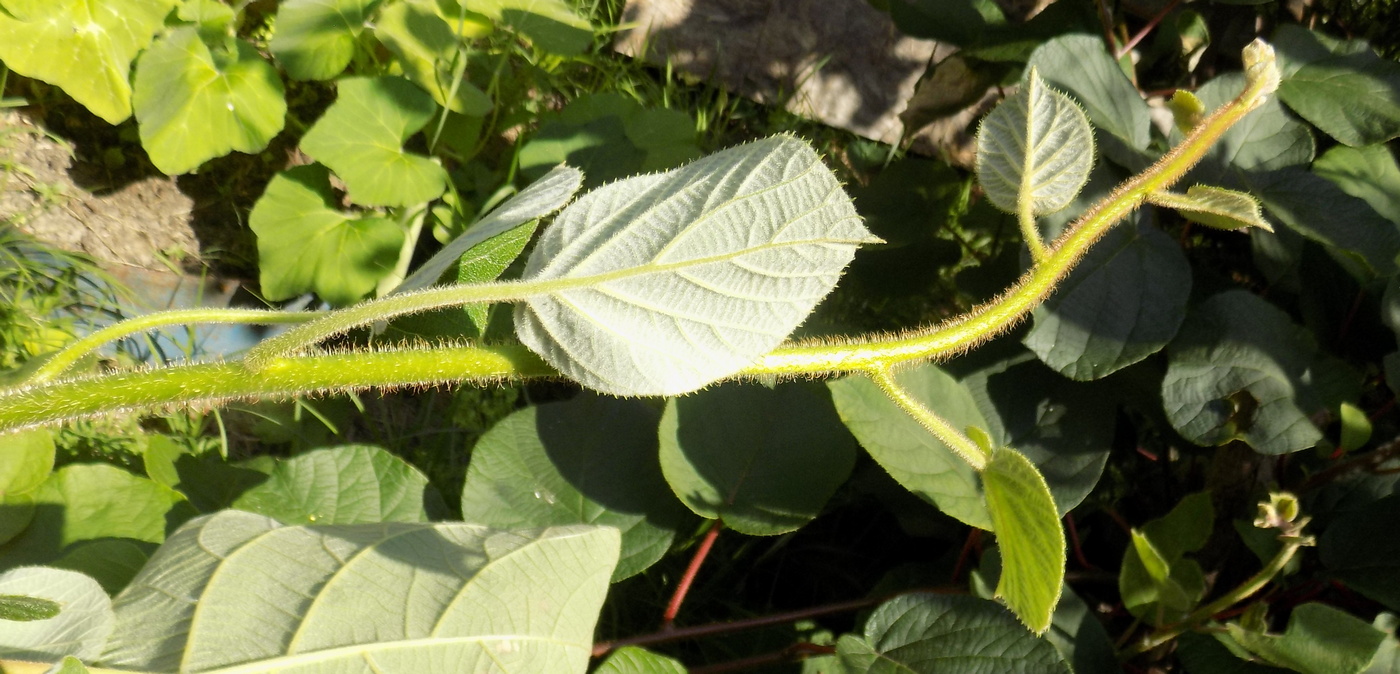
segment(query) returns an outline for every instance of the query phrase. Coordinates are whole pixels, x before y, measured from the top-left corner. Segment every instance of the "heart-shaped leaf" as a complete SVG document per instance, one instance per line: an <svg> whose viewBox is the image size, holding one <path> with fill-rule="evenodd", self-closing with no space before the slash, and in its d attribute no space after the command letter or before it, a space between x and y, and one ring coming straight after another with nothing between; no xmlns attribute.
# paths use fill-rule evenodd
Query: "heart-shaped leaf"
<svg viewBox="0 0 1400 674"><path fill-rule="evenodd" d="M328 166L347 184L349 198L356 203L369 206L400 206L421 204L441 195L446 188L447 174L440 164L427 157L407 152L402 147L407 139L425 126L438 109L431 96L401 77L339 79L337 99L303 137L301 147L307 154Z"/></svg>
<svg viewBox="0 0 1400 674"><path fill-rule="evenodd" d="M279 4L274 31L269 47L278 61L292 78L303 80L323 80L332 78L344 71L353 58L360 33L364 30L369 12L379 0L284 0Z"/></svg>
<svg viewBox="0 0 1400 674"><path fill-rule="evenodd" d="M672 171L629 178L592 191L564 210L541 236L522 278L549 289L516 306L515 323L519 339L561 372L591 388L616 395L674 395L691 391L738 371L780 344L832 288L859 245L876 241L864 227L836 178L807 143L790 136L776 136L726 150Z"/></svg>
<svg viewBox="0 0 1400 674"><path fill-rule="evenodd" d="M260 152L283 127L286 105L282 83L272 66L264 61L253 46L240 40L230 40L217 57L202 40L194 26L178 29L154 43L138 60L133 100L142 143L156 167L170 175L191 172L207 160L224 155L233 150L248 153Z"/></svg>

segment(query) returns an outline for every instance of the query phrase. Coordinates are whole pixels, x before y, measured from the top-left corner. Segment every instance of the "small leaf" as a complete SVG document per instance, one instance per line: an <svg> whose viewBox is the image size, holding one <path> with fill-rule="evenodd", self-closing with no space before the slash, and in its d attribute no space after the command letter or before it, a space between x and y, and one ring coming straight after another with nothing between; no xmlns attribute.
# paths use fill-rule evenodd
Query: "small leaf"
<svg viewBox="0 0 1400 674"><path fill-rule="evenodd" d="M464 79L467 55L467 49L446 20L439 14L436 0L407 0L387 6L381 11L375 23L375 35L381 43L396 55L406 77L431 94L437 103L456 113L472 116L483 116L492 109L492 101L488 95Z"/></svg>
<svg viewBox="0 0 1400 674"><path fill-rule="evenodd" d="M1212 530L1214 513L1209 494L1202 492L1187 496L1164 517L1151 521L1141 529L1132 531L1132 545L1126 551L1120 567L1119 587L1125 606L1135 615L1154 625L1168 624L1183 618L1202 598L1206 589L1204 575L1198 563L1183 556L1203 547Z"/></svg>
<svg viewBox="0 0 1400 674"><path fill-rule="evenodd" d="M784 384L772 389L756 385L726 385L668 401L659 429L661 467L672 490L692 511L705 518L722 520L727 527L749 535L770 536L795 531L816 517L839 486L846 481L856 460L856 445L835 413L825 389L801 384Z"/></svg>
<svg viewBox="0 0 1400 674"><path fill-rule="evenodd" d="M77 572L40 567L21 567L0 574L0 606L5 606L0 612L0 659L50 661L69 655L91 660L97 658L115 625L111 601L96 581ZM22 598L46 615L50 608L58 609L47 617L15 619L12 612L15 597Z"/></svg>
<svg viewBox="0 0 1400 674"><path fill-rule="evenodd" d="M1042 634L1049 628L1053 612L1061 594L1066 560L1066 543L1054 500L1044 478L1030 461L1013 449L998 447L981 475L987 506L1002 554L1003 568L996 592L1012 609L1020 620L1036 634Z"/></svg>
<svg viewBox="0 0 1400 674"><path fill-rule="evenodd" d="M176 30L156 42L140 56L135 81L133 103L139 125L141 141L155 166L168 175L192 172L209 159L222 156L233 150L248 153L260 152L283 127L286 105L284 90L275 70L261 58L253 45L234 39L216 55L200 38L194 26Z"/></svg>
<svg viewBox="0 0 1400 674"><path fill-rule="evenodd" d="M591 388L616 395L678 395L737 372L784 341L834 285L859 245L876 241L864 227L836 178L806 143L790 136L777 136L726 150L673 171L629 178L590 192L565 209L540 237L522 279L557 287L515 306L516 331L521 341L561 372Z"/></svg>
<svg viewBox="0 0 1400 674"><path fill-rule="evenodd" d="M1191 92L1183 89L1179 89L1173 93L1167 104L1173 115L1176 128L1183 133L1187 133L1203 120L1207 111L1203 103Z"/></svg>
<svg viewBox="0 0 1400 674"><path fill-rule="evenodd" d="M384 672L495 671L583 674L587 668L595 625L617 557L618 532L608 527L564 527L528 532L501 532L466 523L394 523L284 528L269 518L238 511L225 511L193 520L174 534L114 604L118 624L101 658L105 666L146 671L207 671L236 665L245 671L284 672L375 670Z"/></svg>
<svg viewBox="0 0 1400 674"><path fill-rule="evenodd" d="M461 495L462 514L466 520L503 528L538 527L574 524L594 524L614 527L621 532L621 555L613 576L614 582L636 575L658 561L668 550L684 510L666 485L658 460L657 427L660 417L654 408L639 401L625 401L586 394L571 400L523 408L497 423L475 444Z"/></svg>
<svg viewBox="0 0 1400 674"><path fill-rule="evenodd" d="M365 28L368 15L378 0L284 0L279 4L275 22L275 30L269 47L277 60L292 78L302 80L324 80L333 78L345 70L354 56L360 34Z"/></svg>
<svg viewBox="0 0 1400 674"><path fill-rule="evenodd" d="M1021 212L1023 203L1029 205L1024 209L1037 216L1059 211L1071 202L1087 181L1093 162L1093 131L1082 110L1068 96L1050 89L1032 67L1020 90L997 106L982 122L977 139L976 169L980 184L993 204L1009 213Z"/></svg>
<svg viewBox="0 0 1400 674"><path fill-rule="evenodd" d="M837 643L841 663L850 674L881 674L898 672L912 674L974 674L980 672L996 672L1000 674L1070 674L1069 666L1048 642L1029 633L1005 609L994 602L967 596L922 594L908 594L881 604L870 616L861 635L843 635Z"/></svg>
<svg viewBox="0 0 1400 674"><path fill-rule="evenodd" d="M70 656L66 656L59 662L44 673L47 674L88 674L90 670L77 658Z"/></svg>
<svg viewBox="0 0 1400 674"><path fill-rule="evenodd" d="M243 493L233 504L235 508L273 517L286 524L340 524L426 521L422 495L429 480L415 468L382 449L368 445L344 445L316 449L277 463L265 481Z"/></svg>
<svg viewBox="0 0 1400 674"><path fill-rule="evenodd" d="M354 217L336 210L327 168L316 164L294 167L274 176L250 214L249 223L258 238L262 294L270 301L284 300L312 291L331 304L349 304L372 292L379 280L391 273L403 245L404 232L394 221L374 216Z"/></svg>
<svg viewBox="0 0 1400 674"><path fill-rule="evenodd" d="M438 109L430 96L405 79L396 77L360 78L339 79L337 99L303 137L301 147L307 154L330 167L347 185L349 198L357 204L369 206L403 206L420 204L440 196L446 188L447 175L443 167L430 158L404 151L401 146L411 136L425 126Z"/></svg>
<svg viewBox="0 0 1400 674"><path fill-rule="evenodd" d="M1270 663L1285 667L1301 674L1359 674L1367 668L1386 639L1386 634L1370 624L1343 611L1321 603L1305 603L1293 609L1285 632L1281 636L1248 631L1237 623L1226 624L1229 635L1236 643Z"/></svg>
<svg viewBox="0 0 1400 674"><path fill-rule="evenodd" d="M633 646L629 646L614 650L591 674L686 674L687 670L679 661Z"/></svg>
<svg viewBox="0 0 1400 674"><path fill-rule="evenodd" d="M1386 142L1400 135L1400 64L1379 57L1368 49L1357 53L1340 54L1313 61L1292 72L1280 85L1278 95L1291 109L1329 135L1347 145L1355 147Z"/></svg>
<svg viewBox="0 0 1400 674"><path fill-rule="evenodd" d="M1264 219L1258 199L1247 193L1210 186L1195 185L1190 187L1185 195L1164 191L1151 192L1147 198L1149 202L1162 207L1175 209L1187 220L1217 229L1232 230L1253 227L1272 232L1272 226Z"/></svg>
<svg viewBox="0 0 1400 674"><path fill-rule="evenodd" d="M478 284L494 281L519 257L533 236L538 223L532 221L491 238L472 248L460 259L457 280L458 284ZM478 334L484 334L487 330L491 306L475 304L465 307L465 313Z"/></svg>
<svg viewBox="0 0 1400 674"><path fill-rule="evenodd" d="M1338 448L1345 452L1349 452L1364 446L1370 439L1372 432L1372 425L1366 413L1351 403L1343 403L1340 407L1340 419L1341 431Z"/></svg>
<svg viewBox="0 0 1400 674"><path fill-rule="evenodd" d="M23 622L38 620L48 620L59 615L61 608L60 604L51 600L24 595L0 594L0 621Z"/></svg>
<svg viewBox="0 0 1400 674"><path fill-rule="evenodd" d="M176 4L175 0L108 0L92 2L28 0L23 2L8 0L0 14L0 61L19 74L56 85L99 117L112 124L118 124L131 116L130 66L136 55L149 44L168 13Z"/></svg>

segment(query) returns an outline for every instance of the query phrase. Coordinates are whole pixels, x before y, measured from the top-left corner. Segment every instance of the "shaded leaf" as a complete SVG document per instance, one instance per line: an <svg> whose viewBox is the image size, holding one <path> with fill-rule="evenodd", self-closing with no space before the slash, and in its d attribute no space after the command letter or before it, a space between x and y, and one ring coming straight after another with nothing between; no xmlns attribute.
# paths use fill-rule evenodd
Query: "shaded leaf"
<svg viewBox="0 0 1400 674"><path fill-rule="evenodd" d="M1353 589L1384 604L1393 610L1400 610L1400 541L1394 534L1395 523L1400 517L1400 494L1392 493L1372 502L1355 498L1358 507L1350 512L1343 514L1329 525L1319 540L1319 552L1321 560L1334 576L1340 579Z"/></svg>
<svg viewBox="0 0 1400 674"><path fill-rule="evenodd" d="M1119 587L1125 606L1135 615L1154 625L1168 624L1180 620L1194 608L1204 595L1206 588L1204 574L1199 564L1183 555L1202 549L1213 528L1214 512L1209 494L1204 492L1187 496L1166 515L1132 531L1132 544L1127 549L1120 567Z"/></svg>
<svg viewBox="0 0 1400 674"><path fill-rule="evenodd" d="M1339 54L1311 61L1289 74L1280 85L1278 95L1291 109L1329 135L1350 146L1361 146L1385 142L1400 135L1400 64L1379 57L1368 49L1352 53Z"/></svg>
<svg viewBox="0 0 1400 674"><path fill-rule="evenodd" d="M385 7L379 14L374 27L376 38L396 55L408 79L431 94L438 104L462 115L481 116L492 110L492 101L487 94L464 79L468 50L446 20L439 14L436 0L406 0Z"/></svg>
<svg viewBox="0 0 1400 674"><path fill-rule="evenodd" d="M403 151L403 143L427 124L438 109L432 97L405 79L397 77L352 78L338 80L338 98L305 134L300 147L307 154L332 169L347 185L349 198L356 203L368 206L403 206L420 204L440 196L446 188L447 176L443 167L431 158Z"/></svg>
<svg viewBox="0 0 1400 674"><path fill-rule="evenodd" d="M1186 220L1218 229L1232 230L1252 227L1272 232L1272 226L1264 219L1258 199L1247 193L1217 187L1196 185L1190 187L1185 194L1160 191L1149 194L1147 198L1149 202L1162 207L1176 209Z"/></svg>
<svg viewBox="0 0 1400 674"><path fill-rule="evenodd" d="M175 0L106 0L99 2L76 0L7 0L0 14L0 61L19 74L54 84L98 116L112 124L117 124L131 116L130 66L136 55L149 44L168 13L176 4Z"/></svg>
<svg viewBox="0 0 1400 674"><path fill-rule="evenodd" d="M545 51L563 55L577 55L583 53L592 43L595 31L588 21L574 12L570 5L562 0L476 0L467 3L470 10L484 14L493 20L507 25L528 39L536 46Z"/></svg>
<svg viewBox="0 0 1400 674"><path fill-rule="evenodd" d="M1327 151L1312 164L1312 171L1332 182L1348 194L1366 201L1371 208L1394 224L1400 227L1400 167L1390 149L1385 144L1356 148L1339 145Z"/></svg>
<svg viewBox="0 0 1400 674"><path fill-rule="evenodd" d="M1237 623L1226 624L1230 637L1237 643L1268 662L1288 668L1301 674L1358 674L1367 668L1387 635L1366 622L1338 609L1319 603L1305 603L1293 609L1285 632L1281 636L1248 631Z"/></svg>
<svg viewBox="0 0 1400 674"><path fill-rule="evenodd" d="M1134 170L1146 167L1146 161L1140 152L1146 149L1151 139L1149 109L1136 87L1106 50L1102 39L1085 33L1061 36L1041 44L1030 57L1028 67L1034 67L1049 85L1062 88L1081 104L1095 128L1099 129L1100 151L1116 163ZM1079 147L1082 152L1087 146Z"/></svg>
<svg viewBox="0 0 1400 674"><path fill-rule="evenodd" d="M515 308L516 331L521 341L561 372L593 389L618 395L673 395L691 391L736 372L780 344L832 288L859 245L873 241L838 182L807 143L790 136L777 136L726 150L672 171L629 178L590 192L565 209L542 235L528 261L522 279L559 288L527 299Z"/></svg>
<svg viewBox="0 0 1400 674"><path fill-rule="evenodd" d="M461 495L463 519L501 528L539 527L572 524L594 524L614 527L622 533L620 559L613 573L614 582L634 575L653 565L669 549L681 509L665 483L657 457L657 411L641 401L625 401L586 394L572 400L523 408L497 423L476 443Z"/></svg>
<svg viewBox="0 0 1400 674"><path fill-rule="evenodd" d="M389 522L421 522L427 519L423 504L423 492L429 480L417 469L381 448L368 445L344 445L313 450L278 462L265 481L244 492L233 504L234 508L269 516L287 524L317 523L326 525Z"/></svg>
<svg viewBox="0 0 1400 674"><path fill-rule="evenodd" d="M1269 171L1308 163L1314 158L1315 142L1306 124L1291 118L1274 97L1270 98L1224 132L1197 167L1189 174L1186 182L1202 184L1229 184L1225 177L1234 169L1240 171ZM1245 75L1238 73L1226 73L1212 79L1197 90L1196 94L1207 110L1214 111L1234 98L1246 87Z"/></svg>
<svg viewBox="0 0 1400 674"><path fill-rule="evenodd" d="M349 304L372 292L379 281L392 272L403 244L404 232L393 220L372 216L355 217L337 210L328 172L324 166L314 164L294 167L275 175L250 214L249 223L258 238L261 286L264 297L272 301L286 300L307 292L314 292L331 304Z"/></svg>
<svg viewBox="0 0 1400 674"><path fill-rule="evenodd" d="M1001 551L1003 566L996 592L1033 632L1041 635L1050 627L1052 615L1061 593L1066 559L1066 543L1054 500L1044 478L1030 461L1013 449L1001 447L992 450L991 459L981 473L987 507Z"/></svg>
<svg viewBox="0 0 1400 674"><path fill-rule="evenodd" d="M180 28L158 40L140 56L135 79L133 99L142 145L158 169L170 175L192 172L207 160L225 155L232 150L248 153L260 152L283 127L286 105L283 86L274 68L264 61L253 46L240 40L231 40L215 54L201 39L195 27Z"/></svg>
<svg viewBox="0 0 1400 674"><path fill-rule="evenodd" d="M70 655L85 659L96 659L114 626L112 602L96 581L76 572L40 567L20 567L0 574L0 596L10 597L19 596L35 599L61 607L57 614L47 618L19 620L0 614L0 658L52 661Z"/></svg>
<svg viewBox="0 0 1400 674"><path fill-rule="evenodd" d="M979 42L989 26L1003 24L1007 21L999 7L990 0L891 0L888 4L889 12L896 25L903 34L950 43L962 47L972 46Z"/></svg>
<svg viewBox="0 0 1400 674"><path fill-rule="evenodd" d="M1068 97L1049 88L1032 67L1021 89L998 105L983 121L977 135L976 170L980 184L989 199L999 208L1010 213L1026 211L1038 216L1059 211L1071 202L1087 181L1093 162L1093 141L1092 130L1082 110Z"/></svg>
<svg viewBox="0 0 1400 674"><path fill-rule="evenodd" d="M1396 271L1395 257L1400 253L1400 233L1394 224L1382 217L1364 201L1348 194L1328 180L1301 168L1294 167L1276 171L1246 174L1245 182L1250 192L1259 197L1267 210L1283 224L1306 237L1329 248L1356 256L1376 275L1387 276Z"/></svg>
<svg viewBox="0 0 1400 674"><path fill-rule="evenodd" d="M95 579L109 595L114 595L121 591L140 570L149 558L156 546L148 542L136 542L125 539L98 539L76 543L68 547L62 556L46 565L76 571Z"/></svg>
<svg viewBox="0 0 1400 674"><path fill-rule="evenodd" d="M276 59L292 78L303 80L323 80L332 78L344 71L354 57L360 33L365 29L368 15L379 0L283 0L278 7L274 32L269 47Z"/></svg>
<svg viewBox="0 0 1400 674"><path fill-rule="evenodd" d="M1286 674L1291 671L1245 660L1221 643L1220 638L1229 638L1191 632L1187 632L1177 639L1176 655L1189 674Z"/></svg>
<svg viewBox="0 0 1400 674"><path fill-rule="evenodd" d="M607 527L571 527L532 532L500 532L464 523L282 527L271 519L235 510L196 519L177 531L114 603L118 623L101 661L118 668L165 671L201 671L240 664L241 671L295 673L369 667L381 672L432 672L446 663L451 670L583 673L587 666L595 623L617 555L618 533Z"/></svg>
<svg viewBox="0 0 1400 674"><path fill-rule="evenodd" d="M691 510L702 517L722 520L727 527L752 535L776 535L796 530L816 517L839 486L848 478L856 460L856 445L831 406L827 392L819 387L800 384L784 384L772 389L756 385L726 385L668 401L659 429L661 468L670 487Z"/></svg>
<svg viewBox="0 0 1400 674"><path fill-rule="evenodd" d="M539 128L522 147L518 157L521 172L527 176L535 176L560 163L565 163L583 170L590 188L642 172L669 169L700 156L694 120L686 113L676 110L659 109L649 110L634 100L617 93L594 93L579 96L557 113L543 117Z"/></svg>

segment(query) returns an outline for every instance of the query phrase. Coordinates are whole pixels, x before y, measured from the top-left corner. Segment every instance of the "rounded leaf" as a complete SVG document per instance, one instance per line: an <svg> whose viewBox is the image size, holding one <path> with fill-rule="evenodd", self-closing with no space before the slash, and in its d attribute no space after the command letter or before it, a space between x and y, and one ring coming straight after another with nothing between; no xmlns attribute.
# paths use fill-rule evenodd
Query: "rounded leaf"
<svg viewBox="0 0 1400 674"><path fill-rule="evenodd" d="M426 521L422 495L429 481L422 473L401 459L378 447L367 445L345 445L317 449L278 462L265 481L243 493L233 504L234 508L271 516L286 524L310 523L333 524L371 523L398 521Z"/></svg>
<svg viewBox="0 0 1400 674"><path fill-rule="evenodd" d="M1086 183L1093 165L1093 132L1087 118L1078 105L1066 95L1050 88L1032 68L1020 90L997 106L983 121L977 136L976 170L980 184L994 205L1009 213L1028 211L1036 216L1058 211L1070 203Z"/></svg>

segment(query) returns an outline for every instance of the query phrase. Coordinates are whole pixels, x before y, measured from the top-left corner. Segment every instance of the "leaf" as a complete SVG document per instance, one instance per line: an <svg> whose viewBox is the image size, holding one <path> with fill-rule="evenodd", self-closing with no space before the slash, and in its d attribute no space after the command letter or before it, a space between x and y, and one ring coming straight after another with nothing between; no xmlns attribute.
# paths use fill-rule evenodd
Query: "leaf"
<svg viewBox="0 0 1400 674"><path fill-rule="evenodd" d="M51 600L23 595L3 594L0 598L0 625L5 621L16 622L26 622L38 620L46 620L59 616L61 609L61 604Z"/></svg>
<svg viewBox="0 0 1400 674"><path fill-rule="evenodd" d="M359 37L366 26L369 13L379 0L284 0L279 4L275 22L275 28L269 48L277 60L292 78L300 80L326 80L337 76L349 65L355 54Z"/></svg>
<svg viewBox="0 0 1400 674"><path fill-rule="evenodd" d="M31 491L43 483L53 469L55 457L55 448L51 431L47 429L33 429L0 436L0 454L6 458L0 464L0 500L7 496Z"/></svg>
<svg viewBox="0 0 1400 674"><path fill-rule="evenodd" d="M516 306L515 325L520 340L563 374L591 388L616 395L678 395L733 374L780 344L830 290L860 244L874 242L836 179L807 144L791 136L777 136L728 149L669 172L633 177L592 191L565 209L542 235L528 261L522 279L536 283L550 282L555 290L531 297Z"/></svg>
<svg viewBox="0 0 1400 674"><path fill-rule="evenodd" d="M982 122L977 135L976 171L980 183L990 201L1005 212L1018 213L1024 210L1036 216L1059 211L1071 202L1087 181L1093 162L1093 142L1092 129L1082 110L1068 97L1049 88L1032 67L1021 89L998 105Z"/></svg>
<svg viewBox="0 0 1400 674"><path fill-rule="evenodd" d="M1282 80L1278 92L1280 99L1302 117L1341 142L1354 147L1386 142L1400 135L1400 65L1379 57L1368 49L1353 53L1339 54L1312 61L1292 72Z"/></svg>
<svg viewBox="0 0 1400 674"><path fill-rule="evenodd" d="M234 508L269 516L287 524L317 523L322 524L344 524L394 522L420 522L428 520L423 505L423 493L428 481L416 468L382 449L371 445L345 445L318 449L278 462L265 481L243 493L233 504Z"/></svg>
<svg viewBox="0 0 1400 674"><path fill-rule="evenodd" d="M1050 297L1032 312L1033 326L1022 342L1052 369L1075 380L1091 380L1107 376L1160 350L1175 336L1186 314L1186 304L1192 284L1190 267L1178 245L1158 229L1137 221L1111 229L1088 253Z"/></svg>
<svg viewBox="0 0 1400 674"><path fill-rule="evenodd" d="M1389 148L1383 145L1355 148L1339 145L1329 150L1312 164L1312 171L1333 183L1350 195L1366 201L1371 208L1394 224L1400 225L1400 168Z"/></svg>
<svg viewBox="0 0 1400 674"><path fill-rule="evenodd" d="M868 618L862 635L843 635L838 642L837 649L842 664L851 674L882 673L935 674L974 674L994 671L1000 674L1070 674L1069 667L1050 644L1026 631L1005 609L993 602L966 596L922 594L912 594L899 597L880 605Z"/></svg>
<svg viewBox="0 0 1400 674"><path fill-rule="evenodd" d="M239 665L240 671L297 673L368 668L380 672L487 671L583 673L587 665L595 624L617 556L618 533L606 527L566 527L533 532L500 532L465 523L399 523L284 528L271 519L235 510L195 519L172 535L143 571L114 602L117 625L101 661L116 668L156 671L201 671Z"/></svg>
<svg viewBox="0 0 1400 674"><path fill-rule="evenodd" d="M1120 567L1119 586L1125 607L1133 614L1155 625L1170 624L1183 618L1201 601L1206 589L1204 574L1198 563L1183 556L1203 548L1213 528L1214 512L1209 493L1202 492L1186 496L1164 517L1151 521L1141 529L1132 531L1132 545L1127 548Z"/></svg>
<svg viewBox="0 0 1400 674"><path fill-rule="evenodd" d="M1045 479L1027 458L1013 449L998 447L991 453L991 459L981 474L987 507L1002 554L1003 568L996 592L1031 631L1041 635L1050 627L1051 619L1062 590L1066 558L1066 544L1055 503Z"/></svg>
<svg viewBox="0 0 1400 674"><path fill-rule="evenodd" d="M571 9L570 5L562 0L478 0L467 3L470 10L484 14L493 20L507 25L528 39L536 46L544 51L566 56L581 55L593 42L594 30L590 23ZM448 11L449 15L455 15L454 11Z"/></svg>
<svg viewBox="0 0 1400 674"><path fill-rule="evenodd" d="M1083 34L1073 34L1058 37L1041 44L1031 55L1027 66L1035 69L1048 85L1061 88L1075 98L1083 107L1094 127L1102 132L1098 136L1102 153L1116 163L1134 170L1145 168L1146 162L1142 154L1151 140L1149 109L1141 94L1108 52L1100 38ZM1088 145L1079 149L1087 151Z"/></svg>
<svg viewBox="0 0 1400 674"><path fill-rule="evenodd" d="M989 26L1006 23L1006 19L998 6L989 0L892 0L888 3L891 17L901 32L907 35L945 42L962 47L969 47L978 43Z"/></svg>
<svg viewBox="0 0 1400 674"><path fill-rule="evenodd" d="M122 539L98 539L76 543L66 548L63 555L46 565L78 572L95 579L109 595L114 595L121 591L142 568L155 548L155 544Z"/></svg>
<svg viewBox="0 0 1400 674"><path fill-rule="evenodd" d="M1340 435L1337 447L1346 453L1364 446L1371 438L1373 427L1365 411L1350 403L1342 403L1339 409Z"/></svg>
<svg viewBox="0 0 1400 674"><path fill-rule="evenodd" d="M46 481L31 493L36 508L33 521L21 534L0 548L0 568L11 568L25 564L47 564L59 558L74 544L85 541L114 538L153 543L162 542L168 523L193 514L181 495L167 487L107 464L70 464L52 473Z"/></svg>
<svg viewBox="0 0 1400 674"><path fill-rule="evenodd" d="M40 567L20 567L0 574L0 596L23 596L62 607L55 617L33 620L17 621L0 615L0 658L52 661L70 655L85 659L96 659L113 628L114 620L111 601L96 581L76 572Z"/></svg>
<svg viewBox="0 0 1400 674"><path fill-rule="evenodd" d="M468 50L446 20L439 14L436 0L406 0L385 7L379 14L374 27L376 38L397 57L406 77L430 94L437 103L456 113L472 116L483 116L492 109L491 97L464 79Z"/></svg>
<svg viewBox="0 0 1400 674"><path fill-rule="evenodd" d="M401 146L411 136L424 127L438 109L429 95L403 78L386 76L375 78L352 77L338 80L338 98L307 132L300 147L309 155L332 169L347 185L349 198L356 203L367 206L406 206L422 204L441 195L446 188L447 176L442 166L430 158L404 151Z"/></svg>
<svg viewBox="0 0 1400 674"><path fill-rule="evenodd" d="M170 0L5 0L0 16L0 60L9 68L22 75L54 84L98 116L112 124L117 124L131 116L130 66L136 55L147 46L176 2Z"/></svg>
<svg viewBox="0 0 1400 674"><path fill-rule="evenodd" d="M1394 524L1400 516L1400 493L1392 493L1339 516L1328 526L1319 540L1319 556L1332 575L1346 583L1348 587L1382 603L1394 610L1400 609L1400 540L1393 534Z"/></svg>
<svg viewBox="0 0 1400 674"><path fill-rule="evenodd" d="M613 651L591 674L686 674L687 670L679 661L633 646L627 646Z"/></svg>
<svg viewBox="0 0 1400 674"><path fill-rule="evenodd" d="M207 160L225 155L232 150L248 153L261 152L283 127L286 110L285 91L276 72L249 43L234 39L214 53L200 38L195 26L178 29L157 41L140 56L136 73L133 99L142 145L158 169L169 175L192 172Z"/></svg>
<svg viewBox="0 0 1400 674"><path fill-rule="evenodd" d="M1191 313L1169 349L1168 368L1161 388L1165 410L1171 425L1189 441L1202 446L1220 445L1235 439L1243 440L1260 453L1276 455L1313 447L1322 436L1309 419L1311 410L1301 384L1317 347L1284 313L1245 291L1229 291L1210 298Z"/></svg>
<svg viewBox="0 0 1400 674"><path fill-rule="evenodd" d="M856 444L833 410L827 392L821 388L800 384L784 384L772 389L757 385L726 385L668 401L660 426L660 463L667 482L684 504L701 517L720 520L728 527L749 535L770 536L795 531L819 515L832 494L846 481L856 461Z"/></svg>
<svg viewBox="0 0 1400 674"><path fill-rule="evenodd" d="M1254 662L1243 660L1222 643L1220 639L1225 637L1188 632L1177 638L1176 655L1188 674L1288 674L1289 670L1281 669Z"/></svg>
<svg viewBox="0 0 1400 674"><path fill-rule="evenodd" d="M1395 257L1400 253L1400 234L1395 225L1382 217L1363 200L1351 196L1329 181L1301 168L1293 167L1276 171L1248 174L1244 179L1249 191L1259 197L1267 210L1287 227L1329 248L1350 253L1360 258L1369 270L1380 276L1389 276L1396 271Z"/></svg>
<svg viewBox="0 0 1400 674"><path fill-rule="evenodd" d="M1233 230L1253 227L1273 232L1272 226L1264 219L1258 199L1248 193L1216 187L1196 185L1188 188L1186 195L1159 190L1149 194L1146 199L1155 205L1176 210L1187 220L1221 230Z"/></svg>
<svg viewBox="0 0 1400 674"><path fill-rule="evenodd" d="M1248 631L1235 622L1226 624L1230 636L1237 643L1270 663L1286 667L1301 674L1358 674L1367 668L1386 638L1386 634L1366 622L1338 609L1320 603L1310 602L1295 607L1290 615L1287 628L1281 636Z"/></svg>
<svg viewBox="0 0 1400 674"><path fill-rule="evenodd" d="M696 144L696 122L685 112L663 109L648 110L635 100L616 93L596 93L579 96L556 114L543 117L539 128L522 147L519 154L520 171L527 176L537 175L558 164L565 163L579 168L585 173L588 186L593 187L642 172L674 168L699 156L701 152Z"/></svg>
<svg viewBox="0 0 1400 674"><path fill-rule="evenodd" d="M1310 163L1315 153L1315 143L1307 125L1291 118L1275 98L1271 97L1223 133L1196 168L1188 176L1187 181L1202 184L1220 184L1232 168L1241 172L1268 171ZM1236 97L1246 84L1245 75L1236 73L1227 73L1214 78L1198 89L1196 95L1207 110L1214 110Z"/></svg>
<svg viewBox="0 0 1400 674"><path fill-rule="evenodd" d="M78 658L67 656L45 672L45 674L88 674L89 671Z"/></svg>
<svg viewBox="0 0 1400 674"><path fill-rule="evenodd" d="M392 272L403 244L404 232L393 220L372 216L354 217L336 210L328 172L324 166L314 164L290 168L274 176L250 214L249 223L258 238L261 286L264 297L272 301L286 300L307 292L316 292L322 299L333 304L350 304L373 291L378 281Z"/></svg>
<svg viewBox="0 0 1400 674"><path fill-rule="evenodd" d="M501 528L538 527L572 524L594 524L614 527L621 532L621 556L613 575L614 582L636 575L658 561L669 550L682 510L666 485L657 456L658 411L639 401L625 401L586 394L572 400L523 408L502 420L482 436L473 450L461 496L463 519Z"/></svg>
<svg viewBox="0 0 1400 674"><path fill-rule="evenodd" d="M576 168L560 165L493 210L485 217L469 226L463 233L444 247L409 276L394 292L405 292L434 285L452 265L462 263L465 257L490 256L481 254L499 250L501 244L515 239L522 226L530 221L546 217L565 205L581 187L584 174ZM481 274L477 281L492 280L501 273L498 269L494 275ZM513 257L500 266L502 270L512 261ZM468 281L459 276L459 283Z"/></svg>

